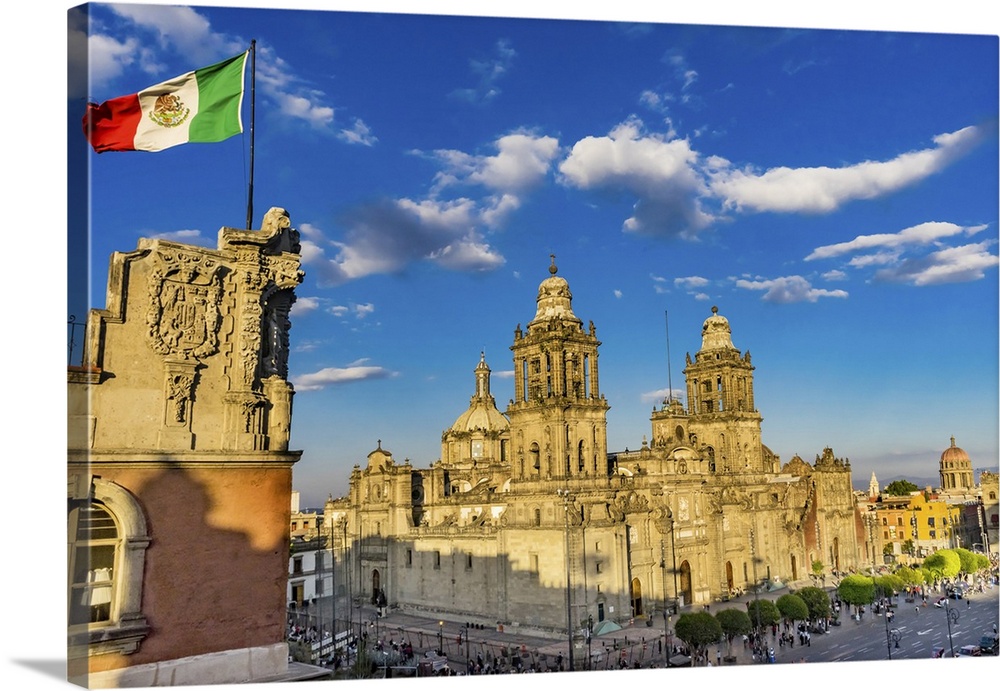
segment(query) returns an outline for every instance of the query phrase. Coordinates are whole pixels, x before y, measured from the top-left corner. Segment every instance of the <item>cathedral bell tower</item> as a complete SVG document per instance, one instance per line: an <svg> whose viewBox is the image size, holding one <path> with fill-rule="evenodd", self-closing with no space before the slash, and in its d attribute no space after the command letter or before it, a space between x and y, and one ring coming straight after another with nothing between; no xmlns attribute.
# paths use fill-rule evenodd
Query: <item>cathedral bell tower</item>
<svg viewBox="0 0 1000 691"><path fill-rule="evenodd" d="M702 332L702 346L694 358L687 354L684 372L686 380L690 435L697 441L697 448L704 451L719 472L770 472L772 468L765 468L760 439L761 416L754 406L753 369L749 352L742 354L732 343L729 321L718 314L718 308L713 306L712 315L704 322Z"/></svg>
<svg viewBox="0 0 1000 691"><path fill-rule="evenodd" d="M550 275L539 285L536 314L524 333L518 324L512 346L515 378L515 396L508 408L513 449L513 476L520 479L543 479L591 476L607 473L606 412L610 408L598 389L598 342L593 322L585 332L582 321L572 312L572 297L567 281L558 275L553 254Z"/></svg>

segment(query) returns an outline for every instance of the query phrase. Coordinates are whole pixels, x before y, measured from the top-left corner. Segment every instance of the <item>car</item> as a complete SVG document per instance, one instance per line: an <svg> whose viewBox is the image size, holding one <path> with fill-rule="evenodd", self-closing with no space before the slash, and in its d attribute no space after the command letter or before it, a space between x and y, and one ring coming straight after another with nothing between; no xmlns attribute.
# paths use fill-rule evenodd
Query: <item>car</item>
<svg viewBox="0 0 1000 691"><path fill-rule="evenodd" d="M954 589L948 592L948 598L959 600L963 599L963 594L961 589Z"/></svg>
<svg viewBox="0 0 1000 691"><path fill-rule="evenodd" d="M982 653L981 648L977 645L965 645L960 648L958 652L958 656L981 656Z"/></svg>
<svg viewBox="0 0 1000 691"><path fill-rule="evenodd" d="M947 598L945 597L941 597L934 602L934 606L940 608L945 607L947 603Z"/></svg>
<svg viewBox="0 0 1000 691"><path fill-rule="evenodd" d="M1000 640L996 634L987 633L982 636L980 640L979 645L982 654L987 655L998 655L998 644Z"/></svg>

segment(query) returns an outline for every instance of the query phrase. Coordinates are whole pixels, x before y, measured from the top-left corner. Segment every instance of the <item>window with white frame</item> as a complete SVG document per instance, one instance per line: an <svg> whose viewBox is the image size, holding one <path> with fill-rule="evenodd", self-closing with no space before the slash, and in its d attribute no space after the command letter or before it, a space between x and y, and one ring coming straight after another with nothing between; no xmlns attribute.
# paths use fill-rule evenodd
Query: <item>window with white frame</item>
<svg viewBox="0 0 1000 691"><path fill-rule="evenodd" d="M135 652L150 630L141 610L143 573L146 549L150 542L145 515L136 498L121 485L95 477L88 482L86 477L72 476L70 484L68 523L68 617L69 655L74 658L113 652L127 654Z"/></svg>

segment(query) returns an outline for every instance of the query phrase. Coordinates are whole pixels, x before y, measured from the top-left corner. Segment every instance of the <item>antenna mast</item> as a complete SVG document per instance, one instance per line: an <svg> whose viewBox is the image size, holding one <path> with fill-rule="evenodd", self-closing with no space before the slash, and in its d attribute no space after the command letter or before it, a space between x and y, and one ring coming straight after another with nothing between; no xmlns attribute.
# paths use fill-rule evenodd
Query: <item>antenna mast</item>
<svg viewBox="0 0 1000 691"><path fill-rule="evenodd" d="M666 309L665 312L666 344L667 350L668 382L668 402L673 402L672 375L671 371L669 337L669 331L668 312Z"/></svg>

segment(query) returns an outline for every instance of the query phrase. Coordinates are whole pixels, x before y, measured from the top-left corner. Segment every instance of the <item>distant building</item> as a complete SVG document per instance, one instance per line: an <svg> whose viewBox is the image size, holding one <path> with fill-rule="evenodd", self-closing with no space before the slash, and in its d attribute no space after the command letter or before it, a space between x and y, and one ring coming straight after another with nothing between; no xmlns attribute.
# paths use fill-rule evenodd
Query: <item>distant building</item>
<svg viewBox="0 0 1000 691"><path fill-rule="evenodd" d="M514 397L501 414L490 391L491 371L482 353L474 370L470 405L441 436L441 459L426 469L399 462L380 444L351 472L349 495L326 503L325 523L336 526L346 581L358 607L370 606L383 592L388 605L465 622L565 632L568 623L579 633L591 624L654 617L678 605L707 604L759 583L809 582L815 561L823 574L859 567L866 533L852 491L850 463L827 448L810 464L797 456L784 464L761 440L761 416L754 401L754 368L750 356L733 346L729 321L714 308L702 326L701 350L686 359L687 406L669 396L651 415L651 436L634 450L608 452L606 437L608 403L600 387L598 332L575 315L569 285L552 263L550 274L539 286L535 314L526 327L516 326L513 341Z"/></svg>
<svg viewBox="0 0 1000 691"><path fill-rule="evenodd" d="M247 682L275 678L288 670L285 611L289 550L289 525L292 467L301 453L288 450L293 388L287 380L288 314L301 278L298 237L283 209L270 209L260 230L221 229L216 250L143 238L135 251L111 256L106 309L91 310L87 323L85 364L69 369L68 403L69 597L68 676L72 682L94 688Z"/></svg>
<svg viewBox="0 0 1000 691"><path fill-rule="evenodd" d="M942 493L953 495L973 493L975 488L971 460L967 453L955 445L955 437L951 437L951 446L942 453L939 464L940 486Z"/></svg>

